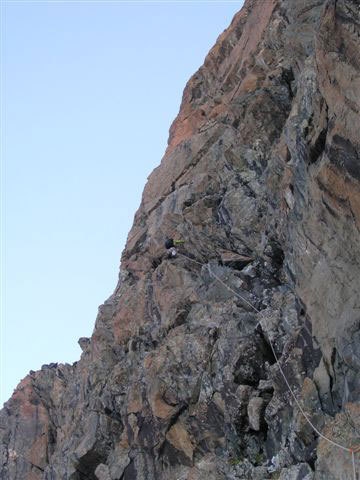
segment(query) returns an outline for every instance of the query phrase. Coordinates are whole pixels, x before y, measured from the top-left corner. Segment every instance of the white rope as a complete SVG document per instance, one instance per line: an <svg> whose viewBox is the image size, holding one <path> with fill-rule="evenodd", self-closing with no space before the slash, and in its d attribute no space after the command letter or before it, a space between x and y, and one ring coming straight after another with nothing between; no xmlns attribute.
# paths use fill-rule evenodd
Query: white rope
<svg viewBox="0 0 360 480"><path fill-rule="evenodd" d="M355 459L354 450L334 441L323 434L319 430L312 422L302 407L289 383L285 374L281 366L278 358L272 343L268 337L269 344L273 353L276 363L282 376L283 377L288 389L292 396L301 413L305 419L314 431L323 439L333 445L343 450L348 452L352 454L353 476L353 480L357 480L356 475ZM264 318L263 312L259 310L241 295L230 287L220 278L213 272L209 264L208 263L207 267L210 274L212 276L220 283L224 286L231 292L248 305L257 313ZM205 265L182 254L178 254L183 257L201 266Z"/></svg>
<svg viewBox="0 0 360 480"><path fill-rule="evenodd" d="M314 430L319 436L333 444L333 445L350 452L352 451L351 449L331 440L325 436L316 428L307 415L301 406L294 393L280 364L279 360L273 347L272 343L268 337L269 344L272 350L275 359L279 369L291 394L295 401L299 409L307 421ZM264 318L263 313L254 306L249 302L242 296L229 287L215 274L214 274L209 265L208 270L213 277L222 284L229 290L237 295L240 299L248 304L253 310L259 314Z"/></svg>
<svg viewBox="0 0 360 480"><path fill-rule="evenodd" d="M234 294L254 310L258 313L261 313L258 309L251 304L248 300L239 294L234 290L230 287L212 271L210 265L208 265L208 270L210 274L211 275L219 282L223 285L230 291Z"/></svg>
<svg viewBox="0 0 360 480"><path fill-rule="evenodd" d="M355 458L355 454L353 450L351 452L352 458L353 474L353 476L354 480L356 480L356 471Z"/></svg>

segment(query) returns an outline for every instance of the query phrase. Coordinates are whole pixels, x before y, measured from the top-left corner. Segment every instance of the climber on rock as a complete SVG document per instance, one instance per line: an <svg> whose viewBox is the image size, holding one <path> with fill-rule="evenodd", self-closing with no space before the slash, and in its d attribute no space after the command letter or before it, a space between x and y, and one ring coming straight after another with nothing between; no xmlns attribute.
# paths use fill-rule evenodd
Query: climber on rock
<svg viewBox="0 0 360 480"><path fill-rule="evenodd" d="M186 242L183 240L175 240L171 238L172 239L167 238L165 242L165 247L168 251L168 258L175 258L177 255L177 250L175 246L183 245Z"/></svg>

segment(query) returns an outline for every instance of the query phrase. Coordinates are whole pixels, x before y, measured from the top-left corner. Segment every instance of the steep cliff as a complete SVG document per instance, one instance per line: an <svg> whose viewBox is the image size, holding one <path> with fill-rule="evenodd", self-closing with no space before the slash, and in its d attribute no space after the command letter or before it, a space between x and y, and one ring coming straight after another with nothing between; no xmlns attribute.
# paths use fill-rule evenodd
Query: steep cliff
<svg viewBox="0 0 360 480"><path fill-rule="evenodd" d="M337 480L359 478L360 455L352 452L360 442L360 14L358 0L248 0L187 84L178 116L171 127L167 153L149 178L122 257L119 282L112 296L100 307L92 338L79 340L83 353L76 365L47 365L25 377L1 413L1 478L5 480L176 480L226 479ZM185 239L176 258L168 259L163 244L166 238Z"/></svg>

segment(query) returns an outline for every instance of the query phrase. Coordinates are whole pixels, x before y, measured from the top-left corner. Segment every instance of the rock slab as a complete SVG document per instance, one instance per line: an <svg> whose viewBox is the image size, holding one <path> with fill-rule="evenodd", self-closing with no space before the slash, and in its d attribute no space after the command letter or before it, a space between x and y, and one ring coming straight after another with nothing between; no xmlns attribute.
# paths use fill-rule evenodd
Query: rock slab
<svg viewBox="0 0 360 480"><path fill-rule="evenodd" d="M360 11L356 0L248 0L185 87L179 114L171 126L167 151L148 181L122 256L119 281L111 297L100 306L92 337L78 340L84 353L75 365L45 365L22 380L0 415L1 460L0 477L5 480L201 480L250 479L317 480L354 479L350 453L328 443L315 432L298 409L289 386L316 429L348 449L360 445L360 296ZM166 238L185 239L176 258L168 259L163 245Z"/></svg>

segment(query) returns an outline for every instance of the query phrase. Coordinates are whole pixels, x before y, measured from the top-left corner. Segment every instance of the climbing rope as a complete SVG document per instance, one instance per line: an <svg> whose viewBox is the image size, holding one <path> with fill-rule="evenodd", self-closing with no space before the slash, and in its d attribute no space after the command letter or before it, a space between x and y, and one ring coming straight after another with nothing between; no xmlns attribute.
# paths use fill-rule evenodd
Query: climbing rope
<svg viewBox="0 0 360 480"><path fill-rule="evenodd" d="M353 475L353 480L357 480L355 457L355 453L360 453L360 446L352 447L347 447L339 443L334 441L323 434L319 430L312 422L302 407L289 383L281 365L272 343L268 337L269 344L273 353L276 363L283 378L289 391L301 413L307 422L318 435L320 437L329 443L351 454ZM237 292L224 282L219 276L214 273L209 264L202 263L183 254L178 253L178 255L202 267L206 266L208 271L211 276L225 287L229 291L246 304L263 318L264 318L263 312L258 309L242 295ZM16 454L15 461L17 456L21 456L22 457L33 466L42 470L39 466L32 464L26 457L21 454L14 452ZM75 467L76 471L77 471L88 478L86 474ZM259 321L254 328L261 324Z"/></svg>
<svg viewBox="0 0 360 480"><path fill-rule="evenodd" d="M356 472L355 457L355 453L352 449L351 451L352 460L353 472L353 476L354 480L356 480Z"/></svg>
<svg viewBox="0 0 360 480"><path fill-rule="evenodd" d="M288 381L283 369L280 364L279 359L269 337L268 341L274 356L277 365L289 391L301 413L307 422L316 433L323 439L334 446L350 453L352 458L353 476L353 480L357 480L355 458L355 453L360 453L360 447L350 448L343 445L329 438L320 432L318 428L314 425L302 407ZM178 255L203 267L206 266L210 275L241 300L244 302L263 318L264 318L263 312L258 309L249 301L225 283L219 276L214 273L209 264L205 264L200 262L180 253ZM259 321L255 328L261 323Z"/></svg>

